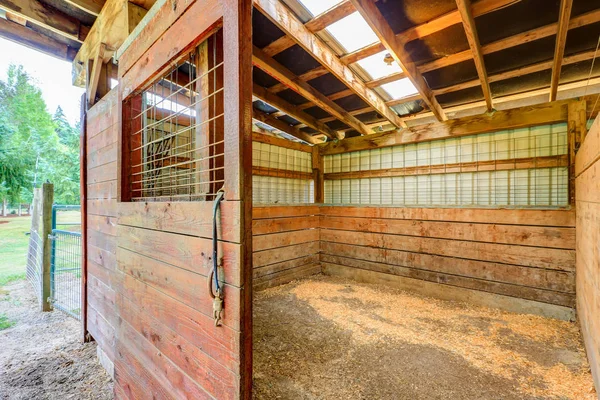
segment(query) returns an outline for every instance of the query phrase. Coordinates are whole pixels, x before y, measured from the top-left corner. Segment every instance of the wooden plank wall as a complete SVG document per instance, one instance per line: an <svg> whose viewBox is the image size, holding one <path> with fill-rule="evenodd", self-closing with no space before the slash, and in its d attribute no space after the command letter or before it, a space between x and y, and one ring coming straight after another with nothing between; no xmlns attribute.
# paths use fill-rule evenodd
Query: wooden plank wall
<svg viewBox="0 0 600 400"><path fill-rule="evenodd" d="M87 240L87 328L92 337L97 341L99 348L107 356L102 359L108 359L107 371L111 372L115 354L115 329L118 324L118 317L115 308L115 282L117 235L117 163L119 130L118 125L118 92L115 88L87 112L87 228L85 233Z"/></svg>
<svg viewBox="0 0 600 400"><path fill-rule="evenodd" d="M575 302L575 214L569 210L465 209L454 208L448 209L322 206L320 219L321 261L324 273L351 277L355 279L386 283L438 297L468 301L520 311L571 319Z"/></svg>
<svg viewBox="0 0 600 400"><path fill-rule="evenodd" d="M577 280L576 284L577 292L577 312L596 388L600 390L600 118L596 118L576 156L575 170L576 180L576 195L577 231L576 235L577 251Z"/></svg>
<svg viewBox="0 0 600 400"><path fill-rule="evenodd" d="M286 283L292 280L318 273L322 270L319 263L319 207L312 205L299 205L295 206L269 206L253 208L253 287L258 290Z"/></svg>

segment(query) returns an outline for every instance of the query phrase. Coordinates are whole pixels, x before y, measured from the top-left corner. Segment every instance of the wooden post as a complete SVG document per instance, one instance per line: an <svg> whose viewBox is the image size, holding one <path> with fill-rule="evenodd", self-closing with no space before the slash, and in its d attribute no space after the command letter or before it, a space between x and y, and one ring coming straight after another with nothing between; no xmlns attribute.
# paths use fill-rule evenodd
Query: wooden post
<svg viewBox="0 0 600 400"><path fill-rule="evenodd" d="M314 190L314 203L324 203L324 183L323 160L323 155L320 154L319 147L313 145L312 152L312 166L313 170Z"/></svg>
<svg viewBox="0 0 600 400"><path fill-rule="evenodd" d="M571 205L575 205L575 156L587 133L587 102L584 100L570 102L568 105L568 138L569 160L569 199Z"/></svg>
<svg viewBox="0 0 600 400"><path fill-rule="evenodd" d="M52 232L52 216L53 194L53 184L49 183L44 183L42 189L42 214L40 234L40 239L42 242L42 253L43 257L42 268L42 311L51 311L52 307L50 301L50 290L51 284L50 280L51 256L51 243L50 236Z"/></svg>
<svg viewBox="0 0 600 400"><path fill-rule="evenodd" d="M18 216L22 216L22 205L20 202L18 205Z"/></svg>
<svg viewBox="0 0 600 400"><path fill-rule="evenodd" d="M82 95L80 110L80 125L81 129L80 138L80 173L81 229L81 237L82 243L81 258L81 324L82 342L87 342L91 340L91 336L88 334L87 327L87 134L86 136L87 128L86 99L85 94Z"/></svg>

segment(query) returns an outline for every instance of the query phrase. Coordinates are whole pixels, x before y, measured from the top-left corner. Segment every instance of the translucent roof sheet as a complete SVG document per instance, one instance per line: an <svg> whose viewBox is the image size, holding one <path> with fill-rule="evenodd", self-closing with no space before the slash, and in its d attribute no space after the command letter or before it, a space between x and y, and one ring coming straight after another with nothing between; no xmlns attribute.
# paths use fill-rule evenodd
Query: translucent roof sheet
<svg viewBox="0 0 600 400"><path fill-rule="evenodd" d="M344 48L348 52L352 52L366 46L379 41L379 39L364 19L357 11L327 27L326 29Z"/></svg>
<svg viewBox="0 0 600 400"><path fill-rule="evenodd" d="M318 15L338 4L342 1L340 0L298 0L314 17Z"/></svg>
<svg viewBox="0 0 600 400"><path fill-rule="evenodd" d="M388 83L381 86L393 99L398 99L407 96L415 94L418 92L412 83L408 78L405 78L400 80Z"/></svg>
<svg viewBox="0 0 600 400"><path fill-rule="evenodd" d="M398 64L394 61L389 65L383 61L385 56L388 52L386 50L358 61L357 64L361 66L364 70L368 72L372 79L377 79L395 73L403 72L402 71Z"/></svg>

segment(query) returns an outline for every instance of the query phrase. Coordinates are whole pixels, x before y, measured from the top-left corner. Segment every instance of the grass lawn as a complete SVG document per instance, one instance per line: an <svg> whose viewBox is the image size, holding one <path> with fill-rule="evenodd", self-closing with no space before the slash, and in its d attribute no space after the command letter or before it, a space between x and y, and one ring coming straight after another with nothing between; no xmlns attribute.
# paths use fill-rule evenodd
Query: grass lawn
<svg viewBox="0 0 600 400"><path fill-rule="evenodd" d="M26 216L22 217L14 217L0 218L0 287L11 281L25 278L25 268L27 256L29 237L26 233L30 232L31 222L31 217ZM80 222L80 213L77 211L58 212L58 222ZM58 226L59 229L74 230L79 227L71 226Z"/></svg>

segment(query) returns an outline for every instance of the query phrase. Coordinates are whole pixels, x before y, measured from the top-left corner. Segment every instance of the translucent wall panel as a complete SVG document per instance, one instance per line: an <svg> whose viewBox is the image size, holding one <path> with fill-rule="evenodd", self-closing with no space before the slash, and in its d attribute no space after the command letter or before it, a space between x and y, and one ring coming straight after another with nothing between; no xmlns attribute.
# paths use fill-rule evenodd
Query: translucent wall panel
<svg viewBox="0 0 600 400"><path fill-rule="evenodd" d="M307 180L261 176L254 175L253 178L253 202L257 204L287 204L310 203L314 203L314 186L312 180Z"/></svg>
<svg viewBox="0 0 600 400"><path fill-rule="evenodd" d="M347 173L394 168L420 167L418 173L408 171L404 176L348 179L325 180L325 203L354 204L432 206L559 206L568 204L568 169L561 166L535 165L553 157L557 160L568 152L566 123L503 131L492 133L334 155L324 157L324 173ZM495 161L525 159L533 166L529 169L495 170ZM460 163L469 163L470 172L460 172ZM436 170L428 173L427 166L437 166ZM485 163L485 170L476 170L481 163ZM447 173L439 173L447 167L453 169Z"/></svg>
<svg viewBox="0 0 600 400"><path fill-rule="evenodd" d="M271 204L314 203L314 184L312 180L292 178L285 177L285 171L312 173L312 155L309 153L258 142L253 142L253 166L280 170L281 177L261 176L253 175L253 203Z"/></svg>

